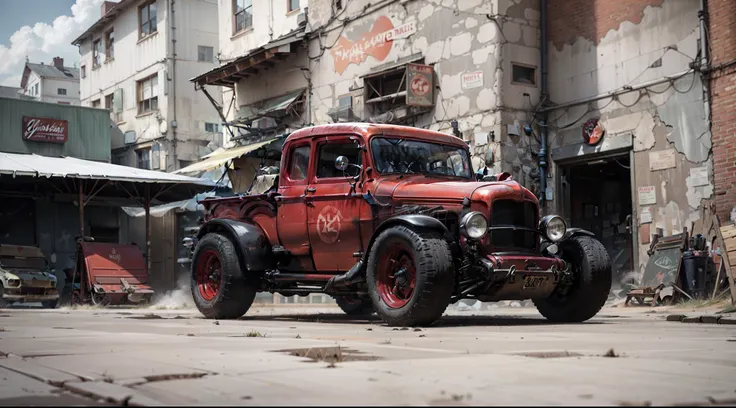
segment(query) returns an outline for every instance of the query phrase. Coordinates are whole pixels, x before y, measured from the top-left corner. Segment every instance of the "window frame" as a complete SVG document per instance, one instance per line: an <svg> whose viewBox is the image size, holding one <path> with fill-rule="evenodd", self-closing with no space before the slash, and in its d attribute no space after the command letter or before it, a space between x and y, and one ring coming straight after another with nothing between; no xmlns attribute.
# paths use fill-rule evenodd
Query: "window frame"
<svg viewBox="0 0 736 408"><path fill-rule="evenodd" d="M237 11L237 4L238 0L232 0L231 5L232 25L232 29L233 35L248 31L248 30L253 28L253 0L243 0L244 2L248 1L250 2L250 6L244 6L242 11ZM243 28L239 30L237 20L240 13L244 14ZM250 25L247 25L247 21L245 19L245 15L250 11Z"/></svg>
<svg viewBox="0 0 736 408"><path fill-rule="evenodd" d="M286 0L287 5L286 6L287 10L287 14L288 14L292 13L301 9L299 0ZM296 8L292 8L293 3L291 2L296 1Z"/></svg>
<svg viewBox="0 0 736 408"><path fill-rule="evenodd" d="M142 40L151 36L158 32L158 26L157 22L158 18L158 8L156 4L157 0L149 0L144 3L138 7L138 26L139 40ZM155 19L151 19L150 11L153 4L156 11ZM145 8L147 15L147 19L148 20L144 21L143 16L143 11ZM148 24L148 33L144 33L144 24ZM152 30L151 28L152 24L151 25L152 20L155 26Z"/></svg>
<svg viewBox="0 0 736 408"><path fill-rule="evenodd" d="M343 176L327 177L318 177L318 166L320 161L321 149L326 146L332 146L340 144L355 144L360 160L359 165L364 165L366 158L364 152L360 147L362 142L356 137L344 136L337 138L330 136L329 140L325 139L318 140L315 144L315 150L316 154L314 166L314 175L311 179L311 184L330 184L346 182L347 178Z"/></svg>
<svg viewBox="0 0 736 408"><path fill-rule="evenodd" d="M304 142L293 146L290 148L285 174L285 178L289 185L308 185L309 183L313 157L313 148L312 144L308 142ZM304 179L292 179L292 167L294 163L295 153L299 148L307 148L308 150L306 173Z"/></svg>
<svg viewBox="0 0 736 408"><path fill-rule="evenodd" d="M114 45L115 41L114 34L114 28L112 28L105 33L105 62L109 61L114 59Z"/></svg>
<svg viewBox="0 0 736 408"><path fill-rule="evenodd" d="M153 113L159 111L158 77L158 73L154 73L154 74L136 81L136 100L137 114L141 115ZM145 84L150 81L152 95L148 98L144 97ZM148 110L145 109L145 101L150 101ZM152 108L152 102L155 97L156 103L156 107ZM156 83L154 84L154 79Z"/></svg>
<svg viewBox="0 0 736 408"><path fill-rule="evenodd" d="M57 88L57 95L62 96L66 96L67 94L67 89L65 88Z"/></svg>
<svg viewBox="0 0 736 408"><path fill-rule="evenodd" d="M93 41L92 46L92 61L93 69L97 68L101 65L100 58L100 53L101 49L98 49L100 44L101 44L101 39L98 39Z"/></svg>
<svg viewBox="0 0 736 408"><path fill-rule="evenodd" d="M101 100L99 97L98 99L92 100L90 106L93 108L101 108Z"/></svg>
<svg viewBox="0 0 736 408"><path fill-rule="evenodd" d="M214 61L214 47L212 46L202 45L198 45L198 49L197 51L198 57L197 61L200 62L206 62L213 63ZM210 59L207 59L207 50L211 50L210 55ZM204 54L204 59L200 59L200 55Z"/></svg>
<svg viewBox="0 0 736 408"><path fill-rule="evenodd" d="M152 151L152 147L151 146L135 150L136 156L136 168L142 169L151 170L152 161L151 159ZM146 153L148 157L147 159L148 167L141 167L141 163L146 163L146 161L140 158Z"/></svg>
<svg viewBox="0 0 736 408"><path fill-rule="evenodd" d="M510 84L517 85L529 87L534 87L534 88L538 87L537 82L538 84L537 77L537 67L532 65L511 61L511 71ZM532 83L528 83L520 82L514 80L514 68L516 67L523 68L532 70Z"/></svg>
<svg viewBox="0 0 736 408"><path fill-rule="evenodd" d="M80 68L81 78L86 78L86 65L81 65Z"/></svg>

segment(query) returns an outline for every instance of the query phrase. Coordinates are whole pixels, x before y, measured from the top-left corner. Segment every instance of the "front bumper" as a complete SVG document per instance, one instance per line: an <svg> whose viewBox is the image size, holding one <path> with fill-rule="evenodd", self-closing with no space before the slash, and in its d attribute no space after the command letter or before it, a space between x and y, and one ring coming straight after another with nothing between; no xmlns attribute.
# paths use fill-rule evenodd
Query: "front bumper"
<svg viewBox="0 0 736 408"><path fill-rule="evenodd" d="M537 255L499 255L495 254L481 259L480 263L489 279L493 284L486 293L476 296L482 301L521 300L548 297L557 287L564 275L567 266L563 260L556 258L545 257Z"/></svg>
<svg viewBox="0 0 736 408"><path fill-rule="evenodd" d="M24 302L35 302L40 301L55 300L59 298L59 291L55 288L48 288L23 287L19 288L4 288L2 295L3 300L17 302L17 301Z"/></svg>

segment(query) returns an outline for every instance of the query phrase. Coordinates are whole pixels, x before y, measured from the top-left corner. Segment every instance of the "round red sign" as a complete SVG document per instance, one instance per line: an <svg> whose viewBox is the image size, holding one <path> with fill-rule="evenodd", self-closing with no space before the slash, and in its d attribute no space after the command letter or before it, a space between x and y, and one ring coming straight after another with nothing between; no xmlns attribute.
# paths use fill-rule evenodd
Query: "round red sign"
<svg viewBox="0 0 736 408"><path fill-rule="evenodd" d="M428 94L430 90L430 84L428 80L424 75L420 74L416 74L411 81L410 85L411 89L415 96L424 96Z"/></svg>

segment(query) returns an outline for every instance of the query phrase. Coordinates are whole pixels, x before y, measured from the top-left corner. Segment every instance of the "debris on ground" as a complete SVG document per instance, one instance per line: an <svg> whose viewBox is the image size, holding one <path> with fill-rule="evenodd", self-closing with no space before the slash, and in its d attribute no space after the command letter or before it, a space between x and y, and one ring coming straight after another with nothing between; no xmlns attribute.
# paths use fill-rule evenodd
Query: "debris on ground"
<svg viewBox="0 0 736 408"><path fill-rule="evenodd" d="M602 356L604 357L608 357L612 358L621 357L613 350L615 349L611 348Z"/></svg>

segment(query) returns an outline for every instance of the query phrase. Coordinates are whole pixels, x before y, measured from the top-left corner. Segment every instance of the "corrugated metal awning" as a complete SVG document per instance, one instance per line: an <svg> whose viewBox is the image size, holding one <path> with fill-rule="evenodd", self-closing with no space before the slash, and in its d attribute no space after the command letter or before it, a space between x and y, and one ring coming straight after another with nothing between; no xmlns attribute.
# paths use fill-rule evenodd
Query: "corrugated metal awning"
<svg viewBox="0 0 736 408"><path fill-rule="evenodd" d="M173 174L195 174L216 168L231 160L257 150L270 144L281 138L273 138L268 140L230 149L211 155L206 159L181 169L175 171Z"/></svg>
<svg viewBox="0 0 736 408"><path fill-rule="evenodd" d="M241 106L238 113L237 121L240 122L256 119L257 118L266 116L271 117L277 117L285 115L289 110L304 94L306 88L303 88L288 94L258 102L253 104Z"/></svg>

